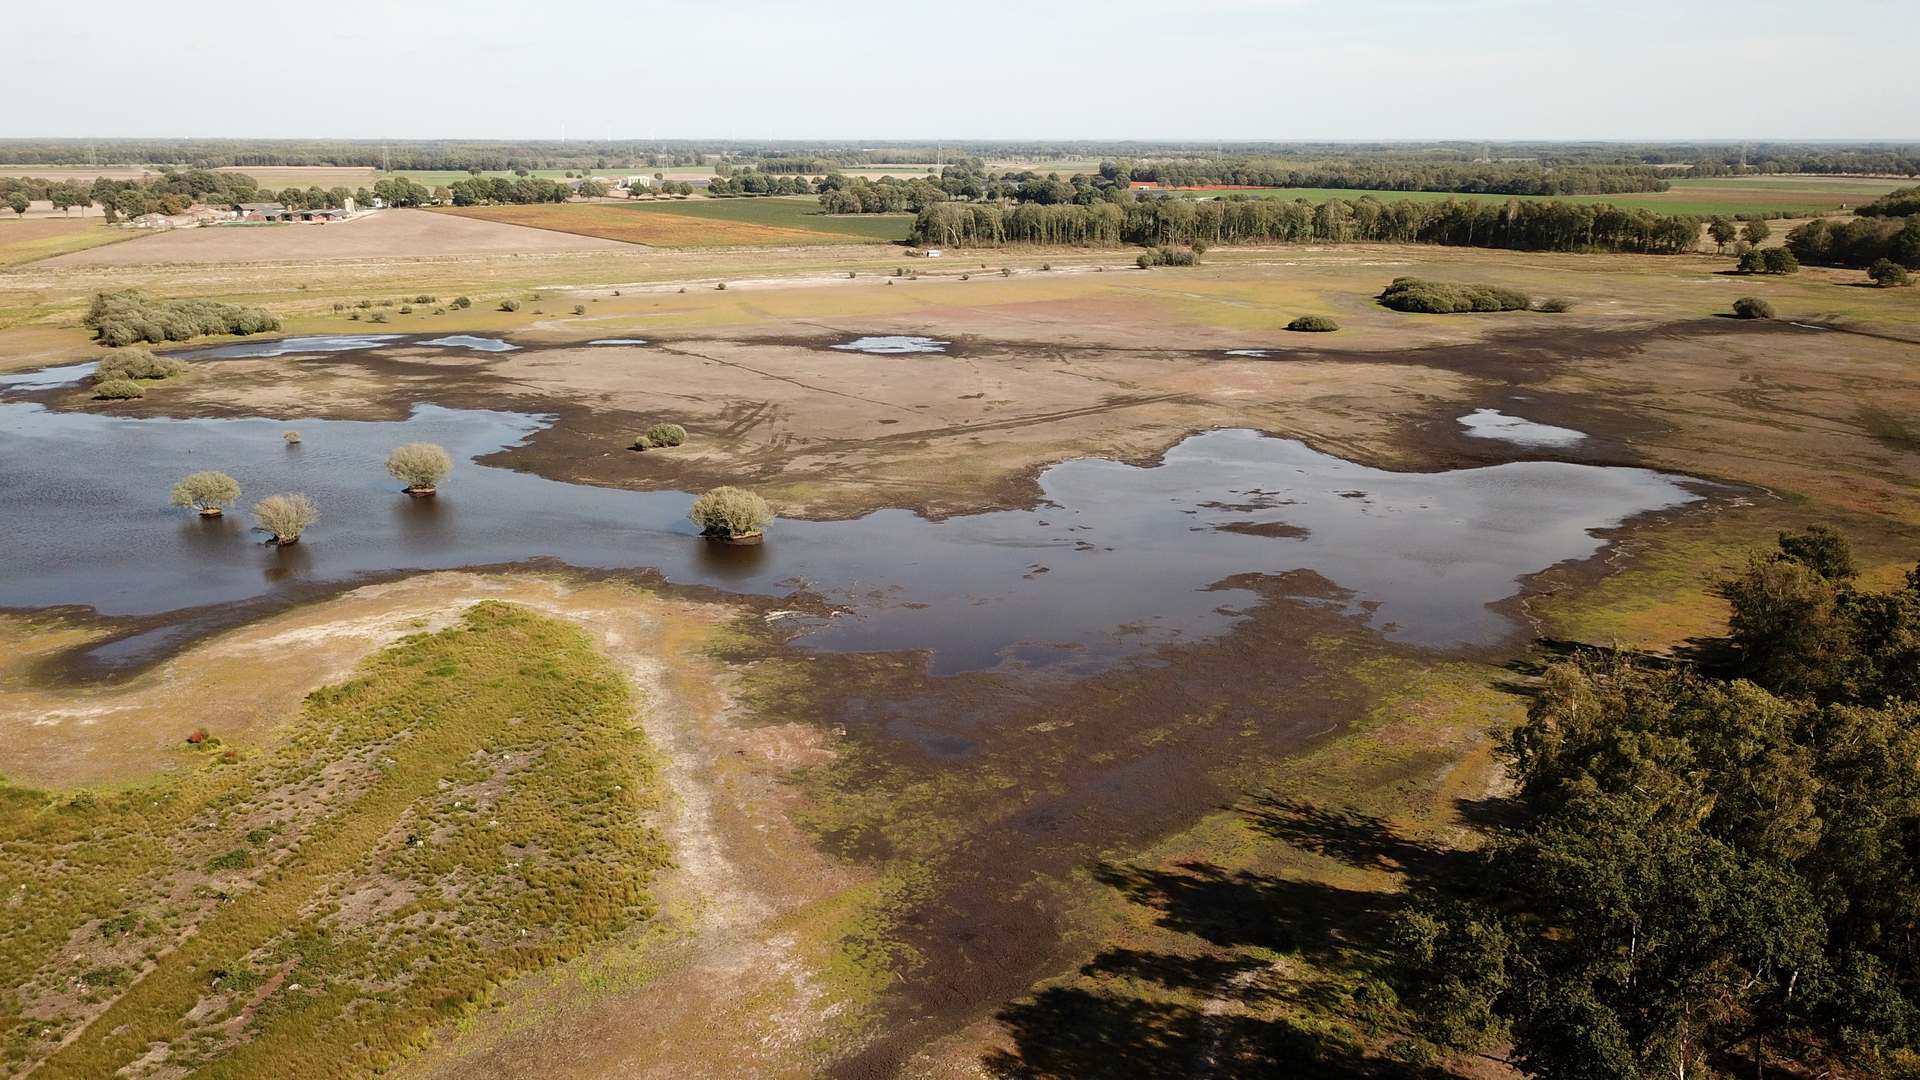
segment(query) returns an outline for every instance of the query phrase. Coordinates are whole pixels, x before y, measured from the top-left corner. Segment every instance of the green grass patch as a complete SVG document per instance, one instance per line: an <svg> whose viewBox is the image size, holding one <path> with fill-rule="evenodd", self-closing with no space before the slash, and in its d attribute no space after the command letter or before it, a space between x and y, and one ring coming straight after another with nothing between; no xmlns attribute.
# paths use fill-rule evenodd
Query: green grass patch
<svg viewBox="0 0 1920 1080"><path fill-rule="evenodd" d="M448 631L408 638L370 660L352 681L315 692L283 741L252 760L219 752L191 775L122 793L64 795L0 786L0 891L22 898L0 950L0 1023L9 1071L40 1060L37 1076L105 1077L163 1046L168 1063L211 1077L372 1075L425 1045L436 1026L477 1012L506 980L562 961L653 911L648 882L667 855L647 819L656 805L653 755L632 720L632 704L624 678L575 628L517 607L485 602ZM71 1001L76 978L104 1007Z"/></svg>
<svg viewBox="0 0 1920 1080"><path fill-rule="evenodd" d="M832 233L875 240L905 242L910 235L914 216L909 214L867 215L832 215L821 212L817 197L810 196L772 196L768 197L742 197L679 201L635 200L632 208L637 212L668 213L708 219Z"/></svg>

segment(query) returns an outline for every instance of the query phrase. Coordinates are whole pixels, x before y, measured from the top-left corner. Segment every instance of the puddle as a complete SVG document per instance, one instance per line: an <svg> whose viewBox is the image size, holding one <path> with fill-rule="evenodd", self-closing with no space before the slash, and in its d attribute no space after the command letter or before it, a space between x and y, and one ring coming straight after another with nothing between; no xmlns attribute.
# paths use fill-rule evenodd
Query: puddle
<svg viewBox="0 0 1920 1080"><path fill-rule="evenodd" d="M1225 355L1231 356L1257 358L1268 358L1271 354L1269 350L1259 349L1234 349L1225 351Z"/></svg>
<svg viewBox="0 0 1920 1080"><path fill-rule="evenodd" d="M366 334L362 335L341 335L303 336L222 346L176 354L183 359L200 359L274 357L296 353L353 351L377 347L405 339L405 334Z"/></svg>
<svg viewBox="0 0 1920 1080"><path fill-rule="evenodd" d="M846 343L830 346L834 349L875 354L922 354L943 353L952 342L920 336L863 336Z"/></svg>
<svg viewBox="0 0 1920 1080"><path fill-rule="evenodd" d="M466 349L483 352L496 352L517 351L520 347L504 340L467 335L452 335L423 341L423 345Z"/></svg>
<svg viewBox="0 0 1920 1080"><path fill-rule="evenodd" d="M1586 434L1577 430L1538 423L1502 413L1494 409L1483 408L1457 418L1458 422L1466 428L1469 437L1498 440L1526 447L1543 448L1562 448L1577 445L1587 438Z"/></svg>
<svg viewBox="0 0 1920 1080"><path fill-rule="evenodd" d="M805 587L850 610L837 618L808 621L801 643L828 650L928 648L940 674L1013 664L1067 671L1096 670L1161 642L1202 640L1230 629L1259 598L1249 589L1213 587L1234 574L1312 570L1348 592L1338 603L1401 643L1442 648L1493 642L1517 627L1488 605L1512 596L1521 577L1602 547L1593 533L1639 513L1698 500L1680 478L1645 470L1531 461L1433 474L1383 472L1318 452L1299 442L1230 429L1189 437L1152 468L1096 459L1069 461L1041 474L1042 506L929 521L901 509L838 522L777 521L761 547L727 547L702 541L686 518L690 494L593 488L475 464L474 459L518 443L550 421L542 416L419 405L407 421L134 418L52 411L23 403L0 405L0 500L57 511L16 516L0 554L0 608L89 605L108 615L142 616L257 599L304 584L346 581L381 572L498 564L545 556L585 568L655 568L670 580L780 597ZM183 474L211 467L231 472L243 486L242 508L273 491L305 491L320 505L321 519L301 543L281 550L261 544L244 511L208 521L167 506L167 490ZM459 464L436 499L408 499L381 466L391 447L418 439L444 444ZM290 423L305 435L297 449L281 444ZM118 657L136 659L142 645L121 641Z"/></svg>
<svg viewBox="0 0 1920 1080"><path fill-rule="evenodd" d="M621 338L596 339L586 343L591 346L637 346L649 344L646 339Z"/></svg>
<svg viewBox="0 0 1920 1080"><path fill-rule="evenodd" d="M80 363L39 369L34 371L5 374L0 374L0 392L11 391L33 392L77 385L92 375L97 368L97 362Z"/></svg>

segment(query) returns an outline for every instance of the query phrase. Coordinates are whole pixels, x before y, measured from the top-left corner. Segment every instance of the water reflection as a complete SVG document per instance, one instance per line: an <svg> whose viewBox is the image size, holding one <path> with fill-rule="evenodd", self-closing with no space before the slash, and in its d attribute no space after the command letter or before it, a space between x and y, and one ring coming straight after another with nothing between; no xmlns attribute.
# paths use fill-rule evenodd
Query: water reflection
<svg viewBox="0 0 1920 1080"><path fill-rule="evenodd" d="M61 506L59 515L21 515L0 547L0 606L92 605L105 614L142 616L253 599L297 583L345 581L380 573L509 563L544 557L591 569L655 568L669 580L779 597L804 588L848 610L805 631L802 642L822 649L929 649L939 673L1014 664L1090 671L1161 642L1203 639L1230 628L1259 597L1246 588L1216 587L1236 575L1309 571L1347 591L1335 602L1400 642L1442 648L1485 642L1514 631L1515 623L1487 605L1511 597L1521 576L1600 550L1593 530L1699 498L1679 478L1642 470L1534 461L1431 474L1380 471L1248 431L1217 431L1189 438L1149 469L1095 458L1064 463L1041 474L1042 507L929 521L899 509L836 522L776 521L762 547L736 547L703 541L686 517L690 495L574 485L474 463L552 422L544 416L420 405L404 422L130 418L0 403L0 499L13 506ZM232 473L243 486L242 508L271 492L304 491L320 505L321 521L294 547L267 548L236 514L210 523L167 508L167 489L184 474L211 467ZM392 447L414 440L443 444L458 464L436 498L404 496L382 466ZM291 423L306 437L294 454L277 445Z"/></svg>

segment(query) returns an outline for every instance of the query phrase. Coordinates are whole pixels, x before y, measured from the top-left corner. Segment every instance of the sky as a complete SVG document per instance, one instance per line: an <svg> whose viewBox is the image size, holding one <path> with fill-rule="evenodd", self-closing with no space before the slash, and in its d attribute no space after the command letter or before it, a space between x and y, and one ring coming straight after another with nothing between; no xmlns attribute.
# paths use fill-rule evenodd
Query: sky
<svg viewBox="0 0 1920 1080"><path fill-rule="evenodd" d="M0 137L545 138L1343 140L1366 139L1920 139L1919 0L1599 0L1581 5L1559 0L1094 0L1090 3L996 0L932 3L745 0L617 0L599 5L521 0L407 0L314 7L185 0L92 0L86 3L9 3L0 37Z"/></svg>

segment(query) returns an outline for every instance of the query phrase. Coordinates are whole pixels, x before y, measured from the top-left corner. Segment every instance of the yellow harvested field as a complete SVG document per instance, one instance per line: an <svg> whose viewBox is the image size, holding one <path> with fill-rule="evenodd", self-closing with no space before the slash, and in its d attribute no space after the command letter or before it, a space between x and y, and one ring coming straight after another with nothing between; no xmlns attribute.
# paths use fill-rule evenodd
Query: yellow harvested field
<svg viewBox="0 0 1920 1080"><path fill-rule="evenodd" d="M181 264L273 263L295 261L514 255L622 250L624 246L611 241L414 210L388 210L340 223L225 225L156 233L111 249L76 253L52 261L51 265L69 267L138 266Z"/></svg>
<svg viewBox="0 0 1920 1080"><path fill-rule="evenodd" d="M440 211L444 215L517 225L657 247L682 248L765 247L864 243L864 237L638 209L605 202L471 207Z"/></svg>

